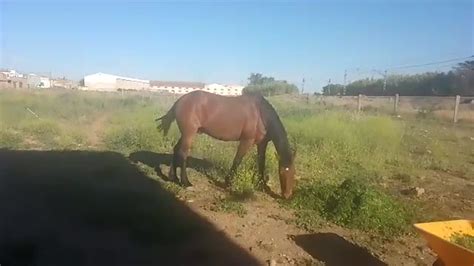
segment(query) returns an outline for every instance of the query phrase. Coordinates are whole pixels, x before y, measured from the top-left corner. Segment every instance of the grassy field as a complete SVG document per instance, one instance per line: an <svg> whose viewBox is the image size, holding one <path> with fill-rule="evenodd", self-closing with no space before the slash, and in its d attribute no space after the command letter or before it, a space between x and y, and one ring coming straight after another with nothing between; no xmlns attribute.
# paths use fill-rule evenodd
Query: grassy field
<svg viewBox="0 0 474 266"><path fill-rule="evenodd" d="M316 230L323 224L329 222L348 228L353 228L382 236L403 235L410 231L412 222L472 215L472 205L474 198L474 124L466 122L454 125L431 117L412 116L398 118L368 110L359 113L339 107L331 107L318 103L311 103L286 97L270 98L282 119L291 138L291 144L298 149L297 166L299 181L295 195L291 201L281 201L282 205L294 211L296 224L309 231ZM0 91L0 148L51 150L100 150L117 151L126 155L140 151L149 151L159 153L169 153L178 138L178 129L173 126L168 137L163 137L156 129L154 118L164 113L176 99L168 96L150 95L127 95L72 91ZM225 172L230 166L237 144L217 141L201 135L194 144L192 157L208 159L214 166L205 173L215 181L222 181ZM257 189L255 156L255 148L246 158L232 187L232 195L252 195ZM244 202L235 201L233 197L227 197L215 203L215 210L236 213L240 216L245 216ZM267 171L271 177L270 184L278 193L277 160L272 145L267 153ZM455 198L447 198L443 206L434 206L431 202L441 194L445 195L456 194ZM400 192L413 187L421 187L426 191L424 195L412 196ZM169 190L177 193L181 188L167 184ZM156 175L152 168L143 170L151 175Z"/></svg>

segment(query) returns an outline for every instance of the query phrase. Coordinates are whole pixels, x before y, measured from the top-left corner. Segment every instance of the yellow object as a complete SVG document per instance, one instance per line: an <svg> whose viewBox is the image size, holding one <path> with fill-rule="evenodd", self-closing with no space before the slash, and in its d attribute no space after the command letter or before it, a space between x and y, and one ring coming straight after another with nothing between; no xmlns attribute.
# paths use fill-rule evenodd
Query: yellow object
<svg viewBox="0 0 474 266"><path fill-rule="evenodd" d="M454 233L466 234L474 236L474 220L452 220L450 221L443 221L424 223L418 223L413 226L418 230L428 243L428 245L433 251L437 253L439 259L447 266L474 266L474 251L470 250L451 242L451 238Z"/></svg>

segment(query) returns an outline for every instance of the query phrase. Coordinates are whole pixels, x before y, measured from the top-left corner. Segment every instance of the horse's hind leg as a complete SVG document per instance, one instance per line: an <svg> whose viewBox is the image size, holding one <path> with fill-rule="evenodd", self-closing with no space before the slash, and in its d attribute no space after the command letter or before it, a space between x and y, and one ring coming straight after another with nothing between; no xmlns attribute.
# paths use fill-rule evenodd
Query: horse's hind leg
<svg viewBox="0 0 474 266"><path fill-rule="evenodd" d="M179 161L181 169L181 184L186 187L192 186L187 176L187 170L186 172L187 162L187 158L190 152L191 147L194 136L197 133L193 132L195 133L183 135L181 138L180 145L178 152Z"/></svg>
<svg viewBox="0 0 474 266"><path fill-rule="evenodd" d="M176 182L174 183L179 183L179 181L177 177L177 166L181 164L179 156L179 149L181 145L181 137L175 146L174 145L172 159L170 166L168 177L169 181Z"/></svg>

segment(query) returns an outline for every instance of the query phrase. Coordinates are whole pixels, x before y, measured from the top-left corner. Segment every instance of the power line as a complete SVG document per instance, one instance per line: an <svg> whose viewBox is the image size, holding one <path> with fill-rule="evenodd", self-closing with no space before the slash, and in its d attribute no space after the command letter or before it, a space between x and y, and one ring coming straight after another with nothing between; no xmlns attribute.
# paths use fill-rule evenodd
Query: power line
<svg viewBox="0 0 474 266"><path fill-rule="evenodd" d="M385 68L388 70L397 69L412 68L426 66L441 64L445 63L452 62L474 58L474 55L473 55L466 57L456 58L440 61L433 62L421 64L408 65L391 67Z"/></svg>
<svg viewBox="0 0 474 266"><path fill-rule="evenodd" d="M456 58L453 58L445 60L426 63L421 64L405 65L389 67L384 68L384 70L380 71L376 69L368 70L364 70L366 69L360 67L346 68L344 72L344 88L348 81L347 76L349 71L350 72L359 75L357 76L366 75L372 73L378 73L384 77L384 87L386 87L386 80L388 75L388 71L392 70L403 69L413 68L427 66L443 64L436 69L438 69L452 65L455 65L452 63L462 61L460 60L474 59L474 55L469 56ZM329 79L328 85L331 83ZM445 64L449 62L451 64Z"/></svg>

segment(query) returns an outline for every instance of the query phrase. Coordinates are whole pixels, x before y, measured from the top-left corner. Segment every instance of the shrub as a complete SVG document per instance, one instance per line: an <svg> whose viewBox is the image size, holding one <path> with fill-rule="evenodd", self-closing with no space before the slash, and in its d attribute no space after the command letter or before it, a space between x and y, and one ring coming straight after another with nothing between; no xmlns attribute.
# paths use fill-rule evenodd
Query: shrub
<svg viewBox="0 0 474 266"><path fill-rule="evenodd" d="M380 233L384 235L398 235L406 232L413 217L412 212L405 206L394 198L360 180L354 178L350 178L339 184L330 184L316 183L304 186L297 191L294 198L290 204L297 209L298 216L308 217L305 213L314 211L326 219L342 226ZM304 225L311 228L311 219L309 223Z"/></svg>

